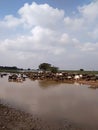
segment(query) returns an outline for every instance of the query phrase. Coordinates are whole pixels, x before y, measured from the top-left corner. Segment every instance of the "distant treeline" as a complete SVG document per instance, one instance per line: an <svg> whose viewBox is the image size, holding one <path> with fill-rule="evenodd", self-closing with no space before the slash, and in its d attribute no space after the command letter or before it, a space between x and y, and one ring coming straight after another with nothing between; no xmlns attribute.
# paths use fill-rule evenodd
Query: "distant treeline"
<svg viewBox="0 0 98 130"><path fill-rule="evenodd" d="M8 66L0 66L0 70L20 70L20 68L18 68L15 66L10 67Z"/></svg>

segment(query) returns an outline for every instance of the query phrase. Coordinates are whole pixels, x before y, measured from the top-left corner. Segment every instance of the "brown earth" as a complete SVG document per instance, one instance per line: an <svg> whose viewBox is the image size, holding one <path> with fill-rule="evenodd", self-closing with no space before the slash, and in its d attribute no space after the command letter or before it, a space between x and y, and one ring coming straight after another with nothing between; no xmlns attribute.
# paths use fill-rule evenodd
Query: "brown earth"
<svg viewBox="0 0 98 130"><path fill-rule="evenodd" d="M78 128L80 127L75 124L67 121L68 120L63 120L63 123L62 121L58 121L58 124L55 124L55 122L50 121L50 123L45 120L39 118L35 116L33 116L27 113L23 112L19 110L14 109L16 108L11 108L7 106L0 104L0 130L88 130L86 129Z"/></svg>
<svg viewBox="0 0 98 130"><path fill-rule="evenodd" d="M98 88L98 80L94 81L90 80L89 81L83 80L79 80L81 81L76 81L80 84L89 85L90 88L94 88L94 89Z"/></svg>
<svg viewBox="0 0 98 130"><path fill-rule="evenodd" d="M98 88L98 80L94 81L95 80L88 80L90 81L84 80L80 79L82 80L65 80L64 83L72 84L77 83L81 85L88 85L90 89L91 88L96 89Z"/></svg>

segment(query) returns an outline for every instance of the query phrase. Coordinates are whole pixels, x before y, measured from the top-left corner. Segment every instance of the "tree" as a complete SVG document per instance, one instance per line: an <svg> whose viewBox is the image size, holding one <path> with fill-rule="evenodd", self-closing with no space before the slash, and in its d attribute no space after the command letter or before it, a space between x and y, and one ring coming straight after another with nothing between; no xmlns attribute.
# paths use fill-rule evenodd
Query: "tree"
<svg viewBox="0 0 98 130"><path fill-rule="evenodd" d="M58 67L53 67L55 66L51 67L51 72L53 73L57 73L58 71Z"/></svg>
<svg viewBox="0 0 98 130"><path fill-rule="evenodd" d="M80 69L80 71L84 71L84 69Z"/></svg>
<svg viewBox="0 0 98 130"><path fill-rule="evenodd" d="M58 72L58 67L52 66L50 65L52 64L46 63L42 63L39 65L39 69L45 71L52 71L50 72L54 73Z"/></svg>
<svg viewBox="0 0 98 130"><path fill-rule="evenodd" d="M47 63L42 63L39 65L39 69L43 70L44 71L49 71L51 67L51 64Z"/></svg>

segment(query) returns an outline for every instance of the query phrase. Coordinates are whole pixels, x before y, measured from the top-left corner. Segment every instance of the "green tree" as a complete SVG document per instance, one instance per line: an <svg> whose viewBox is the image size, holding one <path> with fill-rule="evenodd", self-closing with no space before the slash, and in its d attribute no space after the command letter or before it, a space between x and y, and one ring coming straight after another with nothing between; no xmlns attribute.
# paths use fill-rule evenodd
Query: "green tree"
<svg viewBox="0 0 98 130"><path fill-rule="evenodd" d="M46 71L50 70L51 66L51 64L47 63L42 63L39 65L39 69L44 70L42 71Z"/></svg>
<svg viewBox="0 0 98 130"><path fill-rule="evenodd" d="M84 71L84 69L80 69L80 71Z"/></svg>
<svg viewBox="0 0 98 130"><path fill-rule="evenodd" d="M51 67L51 72L53 73L57 73L58 71L58 67L53 67L55 66Z"/></svg>

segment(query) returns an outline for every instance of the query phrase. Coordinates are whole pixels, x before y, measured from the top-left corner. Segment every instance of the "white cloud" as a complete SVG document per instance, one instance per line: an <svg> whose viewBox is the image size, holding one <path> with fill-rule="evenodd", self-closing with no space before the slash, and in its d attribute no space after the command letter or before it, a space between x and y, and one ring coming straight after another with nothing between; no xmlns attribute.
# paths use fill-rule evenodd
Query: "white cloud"
<svg viewBox="0 0 98 130"><path fill-rule="evenodd" d="M93 40L97 40L98 42L98 28L94 28L94 31L92 28L92 31L88 32L89 38L90 36Z"/></svg>
<svg viewBox="0 0 98 130"><path fill-rule="evenodd" d="M2 41L2 36L0 36L1 37L0 44L0 54L2 55L4 54L8 62L8 59L12 59L10 64L18 64L18 63L25 66L30 64L31 65L33 60L35 65L40 63L42 61L46 61L50 62L51 61L56 63L62 67L66 64L66 60L68 62L67 64L71 65L78 61L82 59L82 61L86 59L85 54L92 54L92 58L93 57L98 54L98 40L97 36L98 30L98 2L96 1L82 7L78 7L78 15L74 15L74 17L68 16L65 15L63 10L58 9L52 7L47 4L38 4L33 2L31 5L27 3L22 7L18 10L18 18L13 15L9 15L5 16L3 20L0 21L0 33L4 36ZM5 32L10 32L6 35L3 35L3 34L7 34ZM2 58L0 55L0 59L2 60ZM61 62L62 60L62 64L61 66ZM6 61L5 59L4 64ZM66 59L65 61L63 60Z"/></svg>
<svg viewBox="0 0 98 130"><path fill-rule="evenodd" d="M23 53L27 52L31 52L30 53L34 51L35 52L37 51L38 54L38 51L46 51L50 53L56 54L60 54L61 50L65 50L64 49L61 45L60 43L65 42L63 41L68 42L69 38L67 34L61 34L59 37L59 33L54 31L50 29L42 28L38 26L38 27L33 28L31 32L31 35L22 36L12 39L6 39L1 42L0 43L1 49L2 47L4 51L10 51L25 52ZM61 39L60 41L58 40Z"/></svg>
<svg viewBox="0 0 98 130"><path fill-rule="evenodd" d="M97 18L98 20L98 1L94 2L93 2L87 5L82 6L84 7L79 7L79 10L80 12L86 20L89 20L89 22L92 21L96 20Z"/></svg>
<svg viewBox="0 0 98 130"><path fill-rule="evenodd" d="M97 28L98 26L97 22L98 24L98 10L97 12L98 8L98 1L94 1L96 2L93 2L87 5L81 6L83 7L78 7L79 15L75 17L76 16L72 17L65 17L64 21L65 23L66 29L68 26L68 29L81 32L83 33L83 31L86 31L87 34L87 31L93 31L91 30L95 28L93 27Z"/></svg>
<svg viewBox="0 0 98 130"><path fill-rule="evenodd" d="M50 6L47 4L45 4L39 5L34 2L30 5L27 3L21 8L18 12L21 17L21 18L25 23L26 25L31 27L34 26L40 26L47 27L51 28L49 27L55 28L55 26L58 27L56 26L61 26L61 23L59 22L63 21L64 13L64 11L63 10L55 9Z"/></svg>
<svg viewBox="0 0 98 130"><path fill-rule="evenodd" d="M83 30L84 26L84 19L80 18L77 18L65 17L64 20L66 28L71 30L74 31L81 30L79 29ZM81 29L81 27L82 27L82 28Z"/></svg>
<svg viewBox="0 0 98 130"><path fill-rule="evenodd" d="M19 26L22 22L21 19L19 19L17 18L12 15L8 15L6 16L5 16L3 21L0 21L0 25L2 28L2 26L6 27L11 28Z"/></svg>
<svg viewBox="0 0 98 130"><path fill-rule="evenodd" d="M83 51L87 51L85 52L90 51L95 52L96 51L97 53L98 49L98 43L88 43L90 42L83 44L85 45L80 45L80 49Z"/></svg>
<svg viewBox="0 0 98 130"><path fill-rule="evenodd" d="M67 44L69 44L71 40L70 36L66 33L63 33L60 39L60 43Z"/></svg>

